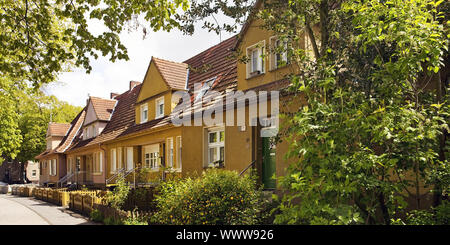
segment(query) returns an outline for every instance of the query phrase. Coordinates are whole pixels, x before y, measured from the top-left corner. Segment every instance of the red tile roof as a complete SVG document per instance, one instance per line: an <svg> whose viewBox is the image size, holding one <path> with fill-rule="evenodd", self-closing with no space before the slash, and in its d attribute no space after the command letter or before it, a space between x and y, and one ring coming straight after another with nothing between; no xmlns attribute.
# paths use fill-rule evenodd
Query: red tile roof
<svg viewBox="0 0 450 245"><path fill-rule="evenodd" d="M137 99L140 90L143 84L139 84L131 89L115 97L117 104L111 117L111 119L105 128L100 135L94 138L83 140L81 132L78 134L73 143L68 150L69 151L80 149L83 147L87 147L99 144L107 141L112 140L122 135L128 128L133 126L135 121L135 112L134 105Z"/></svg>
<svg viewBox="0 0 450 245"><path fill-rule="evenodd" d="M47 136L64 136L68 133L67 132L71 126L71 124L67 123L54 123L50 122L48 127L47 134Z"/></svg>
<svg viewBox="0 0 450 245"><path fill-rule="evenodd" d="M189 72L188 87L191 92L195 83L202 83L210 79L215 77L217 78L213 86L214 90L225 90L225 88L236 83L237 81L237 61L236 57L233 57L233 49L237 41L237 37L236 35L208 49L189 59L184 62L189 65Z"/></svg>
<svg viewBox="0 0 450 245"><path fill-rule="evenodd" d="M54 149L46 150L34 158L39 159L52 154L59 153L63 153L70 145L77 134L82 125L83 122L86 114L86 108L84 108L75 118L70 124L67 124L70 128L65 136L62 140L60 144Z"/></svg>
<svg viewBox="0 0 450 245"><path fill-rule="evenodd" d="M187 64L174 62L154 57L152 57L152 60L161 74L164 80L170 88L179 90L183 90L185 89L188 72L187 68L188 68Z"/></svg>
<svg viewBox="0 0 450 245"><path fill-rule="evenodd" d="M91 96L90 99L93 105L93 107L98 119L104 121L109 121L117 101L115 99L113 100L100 98Z"/></svg>

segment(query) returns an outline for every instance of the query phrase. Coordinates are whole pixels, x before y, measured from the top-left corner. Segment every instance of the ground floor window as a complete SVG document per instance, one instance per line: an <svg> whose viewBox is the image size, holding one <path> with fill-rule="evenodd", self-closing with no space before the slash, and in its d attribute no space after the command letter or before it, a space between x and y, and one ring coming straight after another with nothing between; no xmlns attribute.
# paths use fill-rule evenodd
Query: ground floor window
<svg viewBox="0 0 450 245"><path fill-rule="evenodd" d="M56 170L57 160L55 159L54 159L50 160L50 162L49 175L54 176L56 175Z"/></svg>
<svg viewBox="0 0 450 245"><path fill-rule="evenodd" d="M144 146L144 163L146 168L149 168L153 170L158 170L159 168L159 155L160 157L159 150L159 144L153 144L155 145Z"/></svg>
<svg viewBox="0 0 450 245"><path fill-rule="evenodd" d="M102 152L95 152L93 155L93 171L96 173L101 173L103 170L103 156Z"/></svg>
<svg viewBox="0 0 450 245"><path fill-rule="evenodd" d="M224 165L224 154L225 144L224 146L225 140L225 133L224 128L216 128L212 129L208 129L207 132L207 152L208 166L211 167L223 167Z"/></svg>
<svg viewBox="0 0 450 245"><path fill-rule="evenodd" d="M181 170L182 168L182 140L181 136L177 136L176 140L177 150L176 154L177 160L177 168Z"/></svg>
<svg viewBox="0 0 450 245"><path fill-rule="evenodd" d="M117 164L116 161L117 157L116 153L116 149L111 149L111 172L116 172L117 168Z"/></svg>

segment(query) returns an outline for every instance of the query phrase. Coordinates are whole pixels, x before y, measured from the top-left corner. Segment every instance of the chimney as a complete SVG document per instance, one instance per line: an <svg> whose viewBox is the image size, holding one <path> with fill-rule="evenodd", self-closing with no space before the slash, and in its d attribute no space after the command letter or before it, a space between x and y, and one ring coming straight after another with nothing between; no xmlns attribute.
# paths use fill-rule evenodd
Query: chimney
<svg viewBox="0 0 450 245"><path fill-rule="evenodd" d="M131 90L136 86L140 84L141 84L141 82L135 81L130 81L129 88L129 90Z"/></svg>
<svg viewBox="0 0 450 245"><path fill-rule="evenodd" d="M119 95L120 94L116 93L111 92L110 95L110 99L113 99Z"/></svg>

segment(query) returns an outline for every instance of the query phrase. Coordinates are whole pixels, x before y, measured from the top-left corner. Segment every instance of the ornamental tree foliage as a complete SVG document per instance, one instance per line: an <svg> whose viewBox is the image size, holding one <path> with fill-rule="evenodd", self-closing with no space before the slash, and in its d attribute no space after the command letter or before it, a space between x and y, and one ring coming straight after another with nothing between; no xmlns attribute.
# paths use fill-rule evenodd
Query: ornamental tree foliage
<svg viewBox="0 0 450 245"><path fill-rule="evenodd" d="M448 66L449 24L449 4L443 1L421 0L358 0L354 1L310 0L266 1L249 17L264 20L264 28L271 31L289 45L275 49L279 52L287 52L290 64L295 68L288 77L293 84L289 89L294 97L303 96L307 102L291 114L284 115L285 124L279 137L290 143L289 151L286 157L291 163L285 176L279 179L280 186L288 191L283 197L275 222L291 224L389 224L407 209L425 208L425 197L434 193L434 205L438 205L443 196L448 195L450 180L448 127L450 115ZM198 0L198 6L207 6L213 2L220 7L225 1ZM305 50L302 40L306 36L311 40L311 50ZM202 18L201 14L193 14L195 18ZM227 14L227 8L222 8L223 13ZM208 12L206 7L199 13ZM228 16L244 16L234 14Z"/></svg>
<svg viewBox="0 0 450 245"><path fill-rule="evenodd" d="M126 48L121 42L118 35L122 31L126 29L132 30L141 28L145 36L148 30L170 30L179 25L175 19L175 12L179 9L185 10L189 6L187 0L154 0L150 1L134 0L127 1L119 0L57 0L53 1L45 0L0 0L0 96L0 156L15 158L19 150L22 141L19 126L17 121L19 117L14 107L21 92L30 91L26 96L32 98L41 85L55 81L59 73L63 71L68 71L74 66L84 68L89 74L91 70L90 59L96 59L99 55L106 56L113 62L119 59L128 60ZM93 20L104 24L108 29L99 35L91 33L88 27ZM143 17L145 24L139 22L137 17Z"/></svg>

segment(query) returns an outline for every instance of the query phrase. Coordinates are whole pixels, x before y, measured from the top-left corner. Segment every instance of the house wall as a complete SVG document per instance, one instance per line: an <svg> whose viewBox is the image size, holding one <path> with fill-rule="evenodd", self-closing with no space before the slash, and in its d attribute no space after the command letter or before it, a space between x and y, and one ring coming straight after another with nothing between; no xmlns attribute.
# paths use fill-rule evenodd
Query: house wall
<svg viewBox="0 0 450 245"><path fill-rule="evenodd" d="M123 151L122 156L122 163L124 168L126 165L126 158L125 147L133 147L133 166L143 165L142 146L160 143L166 143L167 138L173 138L174 142L174 162L177 158L176 145L176 137L182 135L181 128L177 127L169 127L167 128L162 128L145 133L142 133L126 139L105 144L104 148L105 148L107 152L106 157L107 162L106 169L106 178L111 177L114 173L111 172L112 168L111 163L111 149L116 149L121 147ZM116 150L116 156L118 162L119 156L118 150ZM185 146L183 138L183 148ZM161 148L160 149L160 155L162 155ZM167 156L165 159L167 165ZM184 162L183 167L184 169Z"/></svg>
<svg viewBox="0 0 450 245"><path fill-rule="evenodd" d="M49 136L46 138L47 146L47 150L54 149L60 144L63 138L63 136Z"/></svg>
<svg viewBox="0 0 450 245"><path fill-rule="evenodd" d="M97 120L98 120L97 116L94 109L92 102L89 102L89 104L87 110L86 116L84 121L83 126L86 125L87 125Z"/></svg>
<svg viewBox="0 0 450 245"><path fill-rule="evenodd" d="M135 111L136 121L135 121L138 125L141 121L141 107L142 105L147 104L148 108L148 121L154 120L156 117L156 100L161 99L159 98L164 97L164 116L169 115L175 106L173 106L172 99L172 93L171 91L167 91L166 93L160 95L154 96L150 99L143 101L145 102L137 103L135 106Z"/></svg>
<svg viewBox="0 0 450 245"><path fill-rule="evenodd" d="M39 162L28 161L26 167L26 175L27 179L33 183L39 183ZM36 173L36 175L34 177L32 174L34 170Z"/></svg>
<svg viewBox="0 0 450 245"><path fill-rule="evenodd" d="M169 90L169 88L161 75L158 70L153 60L149 66L149 67L143 82L137 101L137 103L141 102L146 99L152 96L165 92Z"/></svg>
<svg viewBox="0 0 450 245"><path fill-rule="evenodd" d="M107 160L105 151L98 145L85 149L81 151L73 152L67 154L67 158L73 158L72 168L75 173L76 169L76 158L80 156L80 171L89 171L86 181L91 181L96 186L100 186L104 185L105 181ZM87 160L87 156L91 157L95 152L103 152L102 157L102 172L93 172L94 163L93 159L90 161ZM67 169L67 163L66 166Z"/></svg>

